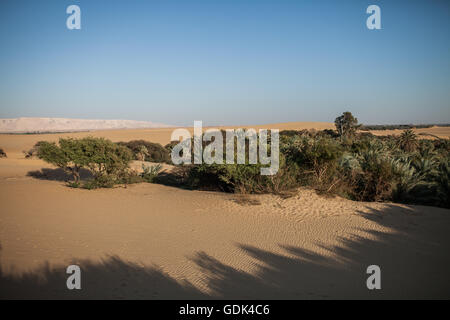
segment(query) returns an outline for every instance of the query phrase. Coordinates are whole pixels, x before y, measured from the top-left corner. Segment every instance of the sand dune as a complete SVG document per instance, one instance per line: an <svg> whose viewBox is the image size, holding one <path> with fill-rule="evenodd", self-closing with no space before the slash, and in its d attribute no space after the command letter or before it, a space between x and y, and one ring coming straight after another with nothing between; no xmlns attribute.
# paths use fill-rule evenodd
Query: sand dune
<svg viewBox="0 0 450 320"><path fill-rule="evenodd" d="M293 197L286 199L271 195L249 196L186 190L154 184L142 184L92 191L68 188L57 174L49 176L54 180L46 180L37 175L29 176L29 172L55 169L38 159L26 160L21 152L40 140L56 140L61 136L103 136L115 141L138 139L167 143L172 129L121 130L39 135L0 135L0 145L8 154L8 158L0 160L0 298L141 298L150 299L173 298L264 298L285 299L362 298L450 298L450 276L447 269L450 264L450 211L445 209L384 203L354 202L337 197L325 198L308 189L299 189ZM73 262L82 266L82 291L65 290L66 275L64 268ZM382 291L369 291L366 287L366 267L373 264L380 265L382 272ZM277 125L281 129L301 129L313 124L292 123ZM333 124L321 124L322 128Z"/></svg>
<svg viewBox="0 0 450 320"><path fill-rule="evenodd" d="M140 128L147 128L168 127L168 125L146 121L122 120L98 120L80 119L58 118L17 118L13 119L0 119L0 132L5 133L16 133L39 132L65 132L89 130L123 129Z"/></svg>
<svg viewBox="0 0 450 320"><path fill-rule="evenodd" d="M450 138L450 127L442 127L434 126L429 128L425 128L413 129L413 130L419 137L420 138L433 139L433 137L446 138ZM404 130L400 130L396 129L397 130L374 130L370 131L372 134L380 136L385 135L400 135L403 131Z"/></svg>
<svg viewBox="0 0 450 320"><path fill-rule="evenodd" d="M18 154L32 147L36 142L41 140L50 141L56 141L61 137L72 137L77 138L89 136L108 138L114 142L123 141L128 141L136 139L142 139L159 143L164 145L170 142L171 134L175 128L173 127L165 128L132 129L120 130L105 130L82 132L57 133L53 134L49 133L44 134L22 135L0 134L0 146L8 153L14 153ZM215 127L218 128L253 128L257 129L266 128L277 128L281 130L298 130L315 128L319 130L333 128L334 124L325 122L294 122L292 123L281 123L252 126L230 127ZM189 130L193 132L192 126ZM203 127L205 129L210 127Z"/></svg>
<svg viewBox="0 0 450 320"><path fill-rule="evenodd" d="M142 139L159 143L164 145L170 142L170 137L175 127L169 127L165 128L134 129L118 130L105 130L82 132L76 132L47 134L20 135L0 134L0 145L8 154L15 153L19 158L22 151L30 149L36 142L41 140L50 141L56 141L61 137L72 137L77 138L90 136L107 138L115 142L122 141L128 141L136 139ZM317 129L315 130L334 129L334 124L326 122L290 122L288 123L278 123L262 125L246 126L238 126L216 127L217 128L251 128L260 129L264 128L269 129L290 130ZM443 138L450 138L450 127L434 127L423 129L414 129L415 132L421 134L428 133ZM378 130L380 131L369 131L376 135L398 135L403 131L397 130ZM418 136L425 139L428 136ZM189 130L193 132L192 126ZM205 129L210 127L203 127Z"/></svg>

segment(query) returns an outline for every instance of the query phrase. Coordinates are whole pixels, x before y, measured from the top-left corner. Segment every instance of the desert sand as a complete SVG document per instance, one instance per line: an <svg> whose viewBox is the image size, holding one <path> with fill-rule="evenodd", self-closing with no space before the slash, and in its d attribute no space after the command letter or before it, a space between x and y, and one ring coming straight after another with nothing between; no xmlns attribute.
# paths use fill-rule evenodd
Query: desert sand
<svg viewBox="0 0 450 320"><path fill-rule="evenodd" d="M32 132L36 133L41 132L70 132L86 130L125 129L168 127L170 125L145 121L123 120L72 119L68 118L14 118L10 119L0 119L0 133L28 133Z"/></svg>
<svg viewBox="0 0 450 320"><path fill-rule="evenodd" d="M0 135L0 145L9 157L0 160L0 298L77 298L144 299L214 298L278 299L411 298L450 298L450 210L432 207L382 203L355 202L337 197L323 197L308 189L299 189L292 197L284 199L273 195L243 196L213 192L183 190L178 188L146 183L110 189L91 190L71 189L55 175L53 181L29 176L29 172L55 169L39 159L25 159L22 153L40 140L56 141L60 136L83 137L88 135L106 137L114 141L139 139L168 144L172 128L157 129L116 130L59 134L33 135ZM65 267L78 263L82 269L82 290L67 290ZM382 290L368 290L366 286L366 267L374 264L380 266ZM332 128L332 123L287 123L262 126L248 126L285 129ZM435 135L450 136L449 128L419 129Z"/></svg>
<svg viewBox="0 0 450 320"><path fill-rule="evenodd" d="M425 128L413 129L413 130L418 136L420 138L428 139L432 139L436 137L441 138L449 138L450 136L450 127L440 127L434 126L429 128ZM370 131L372 134L380 136L385 135L395 135L395 136L399 135L404 131L402 130L397 129L395 130L374 130Z"/></svg>

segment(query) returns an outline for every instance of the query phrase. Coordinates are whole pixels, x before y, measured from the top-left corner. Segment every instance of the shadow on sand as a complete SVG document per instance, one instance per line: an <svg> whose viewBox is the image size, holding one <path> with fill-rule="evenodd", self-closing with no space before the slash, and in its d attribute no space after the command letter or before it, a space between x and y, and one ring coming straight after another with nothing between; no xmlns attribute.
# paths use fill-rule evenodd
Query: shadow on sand
<svg viewBox="0 0 450 320"><path fill-rule="evenodd" d="M62 169L60 168L53 169L51 168L44 168L40 170L30 171L27 174L27 176L42 180L63 181L63 182L72 181L73 177ZM79 171L81 180L93 179L93 174L88 170L83 168Z"/></svg>
<svg viewBox="0 0 450 320"><path fill-rule="evenodd" d="M365 236L350 234L345 238L341 238L338 246L328 247L318 244L321 254L298 247L280 245L281 252L272 252L248 245L238 244L238 248L255 262L256 269L253 273L244 272L216 259L206 252L198 252L189 258L200 271L203 290L187 280L176 280L156 266L147 266L125 261L117 256L110 256L98 264L87 260L78 262L82 270L82 289L69 291L66 287L65 267L51 267L47 264L38 269L19 275L0 273L0 298L79 299L206 299L214 298L251 299L335 299L356 298L361 299L450 298L450 275L448 271L450 260L448 235L436 234L414 223L414 217L424 214L411 207L386 206L382 211L373 210L368 213L358 212L365 217L391 230L385 233L359 229ZM380 265L382 274L382 290L368 290L366 286L366 268L373 264ZM438 209L439 219L449 227L449 210Z"/></svg>

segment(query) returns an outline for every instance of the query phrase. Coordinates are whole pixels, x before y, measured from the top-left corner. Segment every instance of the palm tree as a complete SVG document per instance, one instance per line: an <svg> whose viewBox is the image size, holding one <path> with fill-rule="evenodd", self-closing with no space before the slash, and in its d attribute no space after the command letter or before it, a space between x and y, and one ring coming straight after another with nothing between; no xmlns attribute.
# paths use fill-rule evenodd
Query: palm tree
<svg viewBox="0 0 450 320"><path fill-rule="evenodd" d="M400 148L406 152L414 152L417 148L419 144L418 145L417 135L411 129L407 129L403 131L403 132L400 136L398 141L399 145Z"/></svg>

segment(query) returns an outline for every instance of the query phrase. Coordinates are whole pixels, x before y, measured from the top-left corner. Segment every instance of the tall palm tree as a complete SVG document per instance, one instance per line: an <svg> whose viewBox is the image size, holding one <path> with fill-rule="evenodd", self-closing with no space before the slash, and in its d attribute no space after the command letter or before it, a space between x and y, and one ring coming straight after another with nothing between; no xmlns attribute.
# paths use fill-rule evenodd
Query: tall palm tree
<svg viewBox="0 0 450 320"><path fill-rule="evenodd" d="M399 147L406 152L413 152L417 149L419 144L418 145L417 135L410 129L405 129L399 138Z"/></svg>

